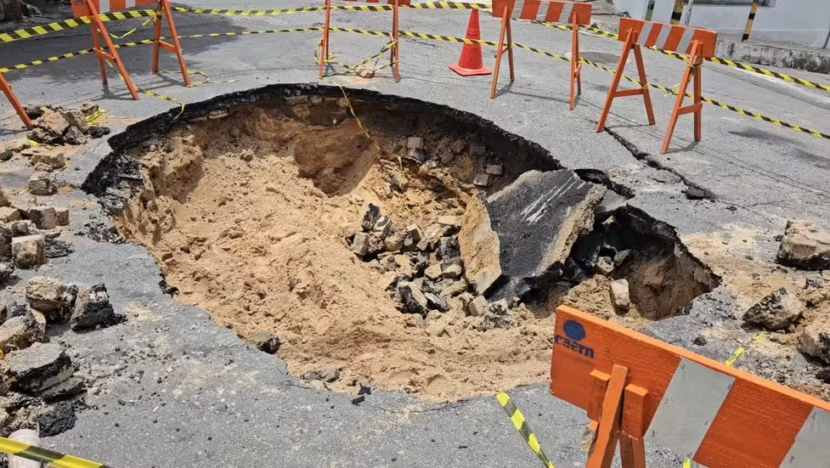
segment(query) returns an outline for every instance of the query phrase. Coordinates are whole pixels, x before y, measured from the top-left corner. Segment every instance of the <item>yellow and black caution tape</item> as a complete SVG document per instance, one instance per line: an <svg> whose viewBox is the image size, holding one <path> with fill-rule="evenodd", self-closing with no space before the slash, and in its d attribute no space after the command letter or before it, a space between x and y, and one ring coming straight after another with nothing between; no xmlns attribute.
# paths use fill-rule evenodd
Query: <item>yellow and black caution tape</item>
<svg viewBox="0 0 830 468"><path fill-rule="evenodd" d="M6 438L0 437L0 452L40 462L56 468L107 468L106 465L77 457L71 455L63 454Z"/></svg>
<svg viewBox="0 0 830 468"><path fill-rule="evenodd" d="M128 36L134 33L140 29L144 27L151 22L154 22L158 20L158 16L153 16L148 19L141 24L137 27L133 28L120 36L112 33L109 33L110 36L116 39L123 39Z"/></svg>
<svg viewBox="0 0 830 468"><path fill-rule="evenodd" d="M309 7L289 8L265 10L235 9L199 8L183 7L175 7L174 11L202 14L207 14L231 16L270 16L301 13L326 11L326 6L313 6ZM401 8L424 9L454 9L458 10L485 9L491 8L488 4L482 3L456 2L448 2L425 2L413 3L409 5L401 5ZM360 11L391 11L394 7L390 5L332 5L331 10Z"/></svg>
<svg viewBox="0 0 830 468"><path fill-rule="evenodd" d="M31 37L83 26L91 23L90 17L80 17L82 18L64 20L30 28L20 29L6 33L0 34L0 41L5 42L10 42ZM155 10L134 10L130 11L125 11L100 14L99 17L103 22L125 20L146 17L155 17L157 14Z"/></svg>
<svg viewBox="0 0 830 468"><path fill-rule="evenodd" d="M511 420L514 426L519 432L533 451L542 462L546 468L554 468L554 464L549 460L543 451L538 440L528 425L526 420L521 412L510 399L509 395L505 393L499 393L496 398Z"/></svg>

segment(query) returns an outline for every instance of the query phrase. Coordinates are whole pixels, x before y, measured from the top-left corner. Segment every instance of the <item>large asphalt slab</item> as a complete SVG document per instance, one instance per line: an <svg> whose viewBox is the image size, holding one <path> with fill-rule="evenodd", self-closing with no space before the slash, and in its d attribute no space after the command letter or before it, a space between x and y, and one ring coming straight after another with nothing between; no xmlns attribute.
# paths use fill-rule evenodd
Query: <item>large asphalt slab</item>
<svg viewBox="0 0 830 468"><path fill-rule="evenodd" d="M78 284L106 282L116 308L128 316L126 323L88 334L64 333L59 338L83 364L81 370L99 379L86 399L94 409L81 412L74 429L45 442L51 447L122 467L217 466L330 466L334 467L427 466L534 466L537 462L492 396L446 405L431 405L409 395L376 390L360 407L350 404L350 396L311 389L287 374L283 362L248 347L231 332L213 323L207 312L181 305L159 291L160 268L141 246L99 243L80 236L72 238L76 253L21 276L45 274ZM371 80L337 76L329 81L449 105L481 116L548 149L565 168L601 173L635 194L629 204L674 227L679 235L719 232L736 223L757 230L770 240L791 216L808 219L830 229L829 142L710 106L704 108L703 142L692 143L690 117L681 118L668 156L658 152L674 99L652 92L657 126L647 126L642 101L634 96L617 100L607 125L617 136L594 130L612 75L586 66L581 98L575 111L567 111L568 63L517 49L515 82L510 86L504 66L497 99L489 100L489 77L461 78L446 69L458 58L459 44L404 38L401 45L403 81L394 84L387 69ZM184 89L177 74L150 75L150 46L121 49L124 61L137 85L191 103L233 91L277 83L317 83L314 52L319 32L182 39L189 68L207 73L215 84ZM22 102L67 105L93 100L125 126L177 106L145 95L134 103L115 74L110 72L110 88L102 88L94 57L85 55L6 74ZM829 94L707 63L702 74L705 96L830 134ZM585 462L579 444L585 413L551 397L544 383L509 391L531 423L550 458L560 466L579 466ZM271 17L253 17L176 14L179 35L321 26L321 12ZM737 310L732 297L721 288L696 300L690 314L653 325L650 332L672 343L689 347L699 327L724 322ZM92 42L86 27L2 45L2 67L88 48ZM467 12L403 10L401 25L406 30L462 36L466 28ZM569 33L534 25L516 23L513 40L563 55L569 50ZM381 37L332 32L333 48L340 61L355 63L381 49ZM110 149L106 141L95 141L74 155L62 178L77 188ZM72 227L78 229L90 220L108 222L92 198L78 190L43 202L72 207ZM680 81L684 62L646 51L648 79L669 87ZM335 12L335 26L387 30L391 21L389 14ZM299 0L255 1L226 4L216 0L186 1L187 6L277 9L304 5ZM598 56L620 53L621 43L583 34L581 48ZM21 125L5 100L0 105L0 139L22 135ZM15 162L0 165L4 187L23 186L28 169ZM680 461L666 451L648 451L650 467L679 466ZM694 350L725 360L735 344L717 343ZM690 185L706 189L715 199L688 201L681 193ZM484 13L481 28L484 39L497 39L498 22ZM758 242L755 257L772 261L775 251L774 242ZM114 34L124 33L141 22L109 23ZM175 60L166 54L161 68L175 70ZM749 355L737 364L751 370L756 363ZM124 40L149 37L147 27ZM484 48L485 63L492 64L493 48ZM802 74L816 81L828 82L825 76Z"/></svg>

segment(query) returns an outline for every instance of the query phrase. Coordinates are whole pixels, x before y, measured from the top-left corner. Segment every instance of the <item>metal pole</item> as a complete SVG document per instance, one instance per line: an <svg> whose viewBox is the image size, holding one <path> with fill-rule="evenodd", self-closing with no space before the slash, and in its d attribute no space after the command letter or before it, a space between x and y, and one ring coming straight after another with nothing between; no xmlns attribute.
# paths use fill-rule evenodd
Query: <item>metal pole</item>
<svg viewBox="0 0 830 468"><path fill-rule="evenodd" d="M759 0L753 0L753 1L742 38L742 42L746 42L749 38L753 22L754 21L759 4Z"/></svg>
<svg viewBox="0 0 830 468"><path fill-rule="evenodd" d="M690 19L692 15L692 11L694 3L694 0L688 0L688 8L687 10L685 20L684 18L683 23L685 26L689 26L690 22Z"/></svg>
<svg viewBox="0 0 830 468"><path fill-rule="evenodd" d="M649 0L649 1L645 18L646 21L651 21L652 19L655 6L655 0Z"/></svg>
<svg viewBox="0 0 830 468"><path fill-rule="evenodd" d="M684 4L683 5L683 0L675 0L674 7L670 22L675 25L679 24L682 16Z"/></svg>

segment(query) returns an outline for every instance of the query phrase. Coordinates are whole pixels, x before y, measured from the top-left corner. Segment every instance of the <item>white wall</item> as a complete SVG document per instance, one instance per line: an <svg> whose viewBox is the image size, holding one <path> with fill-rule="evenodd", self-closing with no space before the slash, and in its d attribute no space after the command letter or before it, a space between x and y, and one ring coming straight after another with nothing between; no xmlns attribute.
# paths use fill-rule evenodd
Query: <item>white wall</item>
<svg viewBox="0 0 830 468"><path fill-rule="evenodd" d="M830 0L772 0L772 7L759 7L752 29L751 35L754 39L781 42L790 42L812 47L824 47L830 28ZM743 33L750 6L742 6L706 5L695 3L690 22L691 26L713 29L723 34L739 36ZM613 0L618 11L628 11L632 17L643 18L648 0ZM655 21L670 21L674 0L657 0L653 17Z"/></svg>

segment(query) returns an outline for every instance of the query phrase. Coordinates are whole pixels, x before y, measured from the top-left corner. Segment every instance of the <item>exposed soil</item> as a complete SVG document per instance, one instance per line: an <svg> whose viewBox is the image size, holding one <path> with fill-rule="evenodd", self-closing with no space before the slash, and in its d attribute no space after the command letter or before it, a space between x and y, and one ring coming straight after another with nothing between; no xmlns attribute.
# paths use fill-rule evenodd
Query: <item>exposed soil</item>
<svg viewBox="0 0 830 468"><path fill-rule="evenodd" d="M363 207L372 202L397 226L434 224L440 215L462 215L470 198L479 191L471 183L487 164L504 163L505 175L493 178L487 192L500 190L528 168L555 169L554 161L539 161L507 144L502 148L488 140L486 152L473 156L470 143L487 139L441 115L405 113L367 107L357 109L369 139L340 99L304 98L236 107L225 118L180 124L168 134L129 150L146 182L113 218L123 237L146 246L162 266L168 286L178 288L178 300L210 311L216 321L246 338L261 330L273 332L284 342L278 353L295 376L337 368L341 375L326 387L355 393L358 381L419 394L428 399L447 401L545 380L549 371L554 308L563 302L638 329L654 319L680 313L689 301L712 285L697 282L676 257L669 242L634 233L640 245L619 245L636 251L613 276L630 276L633 306L625 315L616 313L611 304L607 277L584 271L557 286L541 303L514 308L514 327L481 330L479 317L468 317L459 298L451 298L447 313L432 311L424 318L396 310L377 260L359 258L351 251L348 239L358 231ZM406 158L405 137L422 136L429 160L421 166ZM401 180L406 189L390 191L389 180ZM450 149L460 138L467 143L461 151ZM451 151L456 154L451 162L439 161ZM672 298L660 305L654 302L660 296ZM683 280L685 286L665 286Z"/></svg>

